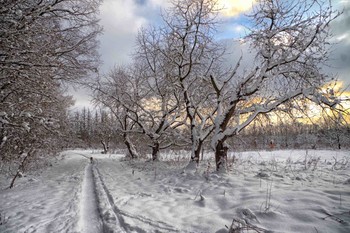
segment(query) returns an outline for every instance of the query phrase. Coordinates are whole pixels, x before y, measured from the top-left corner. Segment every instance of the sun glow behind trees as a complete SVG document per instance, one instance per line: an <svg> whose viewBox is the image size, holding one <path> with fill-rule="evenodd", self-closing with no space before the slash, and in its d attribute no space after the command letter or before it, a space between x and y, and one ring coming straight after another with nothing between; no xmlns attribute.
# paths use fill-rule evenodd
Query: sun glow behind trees
<svg viewBox="0 0 350 233"><path fill-rule="evenodd" d="M335 99L338 103L331 107L321 103L319 104L307 99L296 99L289 104L280 106L277 111L271 112L263 115L263 117L256 119L262 123L262 125L268 125L291 124L295 122L308 125L313 124L318 124L326 119L336 121L341 125L346 125L350 124L350 92L345 90L344 83L340 81L333 81L323 85L321 92L330 99ZM251 100L244 108L249 108L254 105L264 102L264 98L259 97ZM248 116L246 114L242 114L233 122L230 124L234 124L246 120Z"/></svg>
<svg viewBox="0 0 350 233"><path fill-rule="evenodd" d="M244 12L249 11L256 2L256 0L218 0L218 7L222 9L223 10L221 10L224 16L229 17L235 17Z"/></svg>
<svg viewBox="0 0 350 233"><path fill-rule="evenodd" d="M340 101L334 108L330 108L329 106L319 105L309 100L296 100L291 104L294 106L282 106L279 111L266 114L264 118L257 119L265 124L279 125L282 121L284 124L296 121L303 124L316 124L328 117L340 117L341 121L341 124L350 124L350 91L346 91L344 88L344 83L340 81L334 82L335 81L327 83L322 89L322 92L326 95L332 95ZM161 100L153 97L143 103L144 108L150 111L157 111L160 115L161 107ZM255 98L248 102L245 108L249 108L264 101L264 98ZM248 118L245 114L243 114L230 123L232 125ZM205 115L214 110L209 107L201 110ZM181 115L185 116L185 109ZM187 124L191 123L187 119ZM185 124L183 126L179 128L185 128Z"/></svg>

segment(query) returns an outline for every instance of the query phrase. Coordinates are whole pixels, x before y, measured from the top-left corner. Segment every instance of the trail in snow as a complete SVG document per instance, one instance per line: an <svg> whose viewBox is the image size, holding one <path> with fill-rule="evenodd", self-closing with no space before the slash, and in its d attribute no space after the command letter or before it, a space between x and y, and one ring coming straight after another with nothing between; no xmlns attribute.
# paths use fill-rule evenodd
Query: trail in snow
<svg viewBox="0 0 350 233"><path fill-rule="evenodd" d="M92 169L93 169L92 164L88 164L85 169L85 172L82 187L82 193L80 205L80 216L79 227L81 232L86 233L102 233L103 231L102 223L98 209L97 202L97 198L96 194L95 185Z"/></svg>
<svg viewBox="0 0 350 233"><path fill-rule="evenodd" d="M231 164L227 174L220 175L214 172L215 168L214 161L210 160L201 163L197 171L184 170L187 160L182 163L172 154L164 154L168 161L153 163L142 161L121 160L122 155L108 155L76 150L62 153L61 159L52 161L52 166L46 167L39 172L21 177L13 189L0 190L0 233L24 232L29 233L120 233L199 232L212 233L227 232L227 226L234 222L234 230L240 229L239 223L246 223L245 227L256 227L276 232L324 232L350 233L350 180L349 151L305 151L301 150L285 151L263 151L235 153L235 163ZM94 156L95 164L87 164L89 156ZM0 175L0 184L9 181ZM308 161L316 164L305 169Z"/></svg>
<svg viewBox="0 0 350 233"><path fill-rule="evenodd" d="M100 202L99 201L100 206L99 207L102 213L103 223L103 228L105 232L114 233L123 233L128 232L127 229L131 230L132 228L129 226L127 226L123 218L120 214L119 210L114 204L113 198L110 193L105 184L96 165L93 170L97 189L96 188L98 198ZM143 229L135 228L140 230L136 232L145 232L141 230Z"/></svg>
<svg viewBox="0 0 350 233"><path fill-rule="evenodd" d="M95 175L99 189L97 190L102 191L98 197L105 196L105 202L109 205L111 214L115 216L114 221L115 219L114 226L118 226L112 231L117 233L126 232L132 232L145 233L150 232L139 227L139 225L143 225L146 224L147 226L152 228L152 233L155 228L155 232L179 232L179 230L172 226L164 222L160 221L156 221L146 217L134 214L138 212L135 212L132 214L118 208L114 201L113 197L110 191L107 187L103 177L98 168L99 167L95 167ZM118 170L123 170L120 166ZM186 230L182 232L187 232Z"/></svg>

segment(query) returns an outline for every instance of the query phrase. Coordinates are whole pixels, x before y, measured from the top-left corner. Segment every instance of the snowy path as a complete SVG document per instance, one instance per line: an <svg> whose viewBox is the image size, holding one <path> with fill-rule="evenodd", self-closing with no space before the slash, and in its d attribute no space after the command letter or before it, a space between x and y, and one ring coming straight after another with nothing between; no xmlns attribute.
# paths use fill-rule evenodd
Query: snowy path
<svg viewBox="0 0 350 233"><path fill-rule="evenodd" d="M119 175L113 178L117 178L119 180L113 180L113 185L108 188L107 187L105 179L111 178L106 169L107 167L104 160L100 160L100 165L104 168L101 173L97 166L95 168L97 180L97 184L101 184L99 189L101 193L99 197L105 196L106 203L108 203L110 210L106 215L113 215L116 221L108 230L119 233L120 232L135 232L139 233L158 232L180 232L178 229L170 224L158 220L153 218L154 216L145 217L139 209L130 208L130 210L120 209L119 205L122 206L123 200L124 198L120 198L113 199L117 195L113 195L118 187L114 186L120 184L125 187L123 183L124 180L128 180L131 181L130 178L129 170L124 167L120 162L114 163L113 164L114 169L118 171ZM119 229L115 229L117 225L121 227ZM188 231L180 231L186 233ZM109 181L108 184L112 184Z"/></svg>
<svg viewBox="0 0 350 233"><path fill-rule="evenodd" d="M113 233L123 233L128 232L124 229L126 229L124 220L120 213L119 209L117 207L114 203L113 198L104 182L102 177L97 167L98 166L94 166L92 170L94 175L97 195L98 199L99 209L100 209L103 223L103 228L104 232Z"/></svg>
<svg viewBox="0 0 350 233"><path fill-rule="evenodd" d="M319 232L346 233L350 232L350 166L350 151L309 151L308 159L319 158L316 166L305 170L305 151L247 152L237 156L237 161L227 175L218 175L212 170L208 173L208 165L204 162L197 172L184 170L180 163L135 161L122 160L122 155L106 155L88 151L74 151L63 152L61 158L34 174L20 178L13 189L0 189L0 233L157 233L161 232L202 233L228 233L227 227L232 223L233 219L245 222L250 225L275 232ZM94 156L95 164L90 164L88 157ZM339 163L334 165L335 158Z"/></svg>
<svg viewBox="0 0 350 233"><path fill-rule="evenodd" d="M97 204L98 200L96 194L95 185L92 168L93 169L92 164L88 164L85 169L85 172L82 187L82 193L80 203L80 214L79 227L81 232L88 233L102 233L102 224L99 213Z"/></svg>

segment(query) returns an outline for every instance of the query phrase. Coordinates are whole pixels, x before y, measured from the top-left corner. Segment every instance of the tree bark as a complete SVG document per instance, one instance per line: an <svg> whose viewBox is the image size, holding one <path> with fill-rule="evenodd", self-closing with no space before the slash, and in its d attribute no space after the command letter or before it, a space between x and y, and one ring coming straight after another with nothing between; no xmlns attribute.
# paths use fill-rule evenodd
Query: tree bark
<svg viewBox="0 0 350 233"><path fill-rule="evenodd" d="M15 181L23 170L24 170L25 164L28 157L31 156L32 150L32 148L23 159L14 177L13 178L9 187L10 189L13 188Z"/></svg>
<svg viewBox="0 0 350 233"><path fill-rule="evenodd" d="M155 161L159 160L159 149L160 147L159 142L153 142L152 149L152 160Z"/></svg>
<svg viewBox="0 0 350 233"><path fill-rule="evenodd" d="M106 144L102 139L101 142L102 146L103 144L103 151L104 149L103 153L106 154L107 154L109 149L109 145L107 144L109 144L107 140Z"/></svg>
<svg viewBox="0 0 350 233"><path fill-rule="evenodd" d="M337 132L336 138L337 138L338 149L340 150L341 148L340 136Z"/></svg>
<svg viewBox="0 0 350 233"><path fill-rule="evenodd" d="M126 145L128 152L128 153L132 159L135 159L139 157L138 153L137 152L133 143L131 142L127 133L125 133L123 134L124 144Z"/></svg>
<svg viewBox="0 0 350 233"><path fill-rule="evenodd" d="M196 170L198 166L200 158L200 156L202 149L203 141L199 141L198 144L193 143L192 147L191 158L186 168L186 170Z"/></svg>
<svg viewBox="0 0 350 233"><path fill-rule="evenodd" d="M202 151L203 141L198 141L198 144L197 145L193 145L191 160L191 162L196 162L197 166L199 164L201 151Z"/></svg>
<svg viewBox="0 0 350 233"><path fill-rule="evenodd" d="M15 181L19 175L20 173L19 169L16 173L16 174L13 178L9 187L10 189L13 188Z"/></svg>
<svg viewBox="0 0 350 233"><path fill-rule="evenodd" d="M222 139L217 142L215 149L215 150L216 170L225 172L226 170L226 165L227 157L228 147L225 142L225 139Z"/></svg>

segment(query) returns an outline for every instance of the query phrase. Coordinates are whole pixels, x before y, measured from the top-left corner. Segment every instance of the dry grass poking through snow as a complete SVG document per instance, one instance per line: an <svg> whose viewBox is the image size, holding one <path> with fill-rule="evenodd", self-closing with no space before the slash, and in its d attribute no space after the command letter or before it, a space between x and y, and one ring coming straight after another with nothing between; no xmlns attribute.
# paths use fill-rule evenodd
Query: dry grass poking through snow
<svg viewBox="0 0 350 233"><path fill-rule="evenodd" d="M186 163L182 154L179 158L169 155L163 155L168 161L159 162L131 161L115 162L106 167L106 171L101 172L107 177L113 175L113 168L119 163L128 173L122 178L106 179L107 186L111 186L118 206L126 211L136 211L144 216L172 225L180 232L327 232L350 232L350 191L349 152L329 151L278 151L246 152L231 154L229 161L227 174L216 174L213 160L202 161L197 171L186 170Z"/></svg>
<svg viewBox="0 0 350 233"><path fill-rule="evenodd" d="M100 217L104 220L108 217L108 232L117 232L120 227L126 232L191 232L198 233L271 232L350 233L350 151L316 151L290 150L231 153L228 163L228 171L225 175L216 173L212 154L205 154L204 159L197 170L185 170L190 153L182 151L162 154L163 162L131 161L121 159L122 155L105 155L87 151L69 151L65 153L66 157L36 176L28 175L20 179L15 188L11 190L0 190L0 232L10 233L15 232L80 232L77 223L81 214L82 183L86 165L90 163L85 157L93 156L97 166L93 170Z"/></svg>

